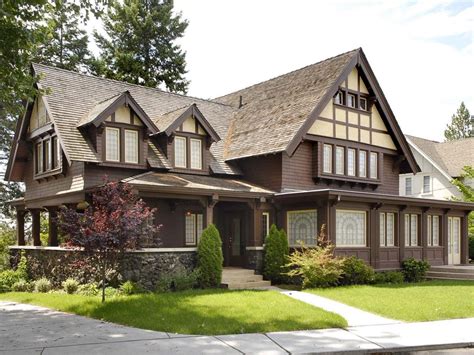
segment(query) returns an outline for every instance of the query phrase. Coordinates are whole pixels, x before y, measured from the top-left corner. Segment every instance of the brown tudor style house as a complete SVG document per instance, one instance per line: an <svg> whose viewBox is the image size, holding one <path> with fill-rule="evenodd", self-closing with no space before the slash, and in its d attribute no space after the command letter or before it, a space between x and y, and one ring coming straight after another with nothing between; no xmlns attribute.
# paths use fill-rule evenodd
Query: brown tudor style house
<svg viewBox="0 0 474 355"><path fill-rule="evenodd" d="M286 230L291 247L302 241L308 246L315 245L318 232L324 223L338 255L356 255L377 269L398 269L402 260L411 257L428 260L432 265L468 264L468 213L474 209L472 204L442 200L430 200L399 196L399 173L419 173L419 167L362 50L357 49L213 100L204 100L35 64L32 71L40 77L38 87L49 91L27 104L26 114L18 123L6 175L7 181L24 181L26 189L24 199L13 202L18 212L18 248L32 249L39 244L40 211L50 211L49 244L55 247L58 242L54 216L59 205L84 206L94 188L101 184L104 176L131 184L149 205L158 209L154 223L162 224L159 247L145 249L149 253L193 254L202 229L213 222L222 235L225 265L261 269L264 239L272 223ZM25 246L24 213L31 213L33 246Z"/></svg>

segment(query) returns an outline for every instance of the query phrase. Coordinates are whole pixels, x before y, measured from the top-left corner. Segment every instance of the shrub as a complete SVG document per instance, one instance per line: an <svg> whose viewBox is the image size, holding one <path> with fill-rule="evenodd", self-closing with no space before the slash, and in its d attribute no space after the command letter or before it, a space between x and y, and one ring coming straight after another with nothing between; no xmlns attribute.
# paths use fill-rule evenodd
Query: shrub
<svg viewBox="0 0 474 355"><path fill-rule="evenodd" d="M404 282L404 275L402 272L398 271L388 271L386 272L379 272L375 274L374 282L377 284L381 284L385 283L392 284L400 284Z"/></svg>
<svg viewBox="0 0 474 355"><path fill-rule="evenodd" d="M64 290L67 294L73 294L77 292L79 286L79 282L76 280L72 278L67 278L62 284L62 286Z"/></svg>
<svg viewBox="0 0 474 355"><path fill-rule="evenodd" d="M372 267L368 265L362 260L353 256L345 258L342 263L342 274L338 284L343 285L368 284L374 282L375 275L375 271Z"/></svg>
<svg viewBox="0 0 474 355"><path fill-rule="evenodd" d="M469 258L474 261L474 235L470 235L469 238Z"/></svg>
<svg viewBox="0 0 474 355"><path fill-rule="evenodd" d="M120 295L120 290L112 287L106 287L105 289L105 293L106 297L114 297Z"/></svg>
<svg viewBox="0 0 474 355"><path fill-rule="evenodd" d="M11 288L12 291L17 292L30 292L32 289L32 285L25 280L23 279L21 279L13 284Z"/></svg>
<svg viewBox="0 0 474 355"><path fill-rule="evenodd" d="M52 287L51 282L46 278L41 278L37 280L36 280L34 284L34 291L40 293L46 293L50 291Z"/></svg>
<svg viewBox="0 0 474 355"><path fill-rule="evenodd" d="M411 258L406 260L402 264L402 271L404 275L405 281L410 282L418 282L424 280L426 275L427 270L430 268L430 264L426 261L422 260L416 260Z"/></svg>
<svg viewBox="0 0 474 355"><path fill-rule="evenodd" d="M24 256L24 251L22 251L19 263L17 269L15 270L10 269L0 272L0 292L6 292L10 291L13 285L17 282L21 280L28 280L27 267L27 260L25 254Z"/></svg>
<svg viewBox="0 0 474 355"><path fill-rule="evenodd" d="M94 296L98 295L99 291L98 285L95 283L89 283L85 284L79 285L77 292L79 294L85 296Z"/></svg>
<svg viewBox="0 0 474 355"><path fill-rule="evenodd" d="M126 281L121 285L119 289L122 294L127 295L131 295L135 294L142 293L145 291L141 286L131 281Z"/></svg>
<svg viewBox="0 0 474 355"><path fill-rule="evenodd" d="M194 288L198 285L199 275L197 270L190 272L178 272L170 274L165 274L161 276L156 286L156 292L181 291Z"/></svg>
<svg viewBox="0 0 474 355"><path fill-rule="evenodd" d="M286 234L283 229L279 231L273 223L265 240L264 257L264 265L263 274L265 278L270 280L274 283L282 282L284 279L285 271L284 267L288 261L289 248Z"/></svg>
<svg viewBox="0 0 474 355"><path fill-rule="evenodd" d="M319 245L314 248L308 248L303 245L300 250L296 250L291 254L289 256L289 262L286 266L291 269L287 274L290 276L301 276L303 281L302 286L304 288L336 286L342 274L343 259L334 257L333 252L334 246L328 243L327 245L323 246Z"/></svg>
<svg viewBox="0 0 474 355"><path fill-rule="evenodd" d="M197 264L198 268L199 281L199 285L204 288L209 287L219 287L221 283L223 264L222 243L219 232L213 224L210 224L203 232L200 239L197 252L198 260Z"/></svg>

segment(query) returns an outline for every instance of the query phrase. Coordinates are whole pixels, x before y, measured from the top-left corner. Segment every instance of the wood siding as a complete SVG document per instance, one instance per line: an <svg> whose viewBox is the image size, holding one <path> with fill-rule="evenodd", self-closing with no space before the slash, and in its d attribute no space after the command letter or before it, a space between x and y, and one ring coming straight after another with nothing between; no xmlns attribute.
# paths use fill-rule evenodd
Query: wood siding
<svg viewBox="0 0 474 355"><path fill-rule="evenodd" d="M282 187L282 154L277 154L273 155L269 155L265 156L248 158L241 161L239 161L239 166L242 170L244 179L251 182L274 191L280 191Z"/></svg>

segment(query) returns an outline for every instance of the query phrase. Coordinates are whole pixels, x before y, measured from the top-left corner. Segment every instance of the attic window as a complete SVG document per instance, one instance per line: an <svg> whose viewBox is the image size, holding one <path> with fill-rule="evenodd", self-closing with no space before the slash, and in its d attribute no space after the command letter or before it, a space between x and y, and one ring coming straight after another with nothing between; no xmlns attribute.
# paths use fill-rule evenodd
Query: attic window
<svg viewBox="0 0 474 355"><path fill-rule="evenodd" d="M367 110L367 99L361 97L360 100L359 108L362 110L368 111Z"/></svg>
<svg viewBox="0 0 474 355"><path fill-rule="evenodd" d="M356 96L353 94L348 94L347 97L347 106L354 108L356 107Z"/></svg>
<svg viewBox="0 0 474 355"><path fill-rule="evenodd" d="M34 171L36 176L41 175L41 176L53 174L59 172L60 168L60 154L59 143L56 135L52 136L48 136L40 140L35 144L34 155Z"/></svg>
<svg viewBox="0 0 474 355"><path fill-rule="evenodd" d="M337 104L344 105L344 92L342 91L338 91L334 99L335 99L335 103Z"/></svg>

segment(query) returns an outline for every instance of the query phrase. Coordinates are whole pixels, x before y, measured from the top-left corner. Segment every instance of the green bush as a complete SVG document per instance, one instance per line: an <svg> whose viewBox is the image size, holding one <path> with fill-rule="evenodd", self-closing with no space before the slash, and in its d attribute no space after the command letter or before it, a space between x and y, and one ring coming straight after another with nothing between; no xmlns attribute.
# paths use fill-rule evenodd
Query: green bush
<svg viewBox="0 0 474 355"><path fill-rule="evenodd" d="M161 276L156 286L156 292L160 292L181 291L190 289L194 288L198 285L199 275L197 270L190 272L178 272L170 274L165 274Z"/></svg>
<svg viewBox="0 0 474 355"><path fill-rule="evenodd" d="M284 267L288 261L289 248L286 234L284 230L278 230L276 226L272 224L268 235L265 240L263 274L265 278L272 281L272 283L280 283L286 280L285 275L286 270Z"/></svg>
<svg viewBox="0 0 474 355"><path fill-rule="evenodd" d="M474 261L474 235L470 235L469 238L469 258Z"/></svg>
<svg viewBox="0 0 474 355"><path fill-rule="evenodd" d="M197 253L197 266L199 278L198 278L200 287L206 288L207 287L219 287L221 283L223 264L222 243L219 232L213 224L210 224L203 232L199 241Z"/></svg>
<svg viewBox="0 0 474 355"><path fill-rule="evenodd" d="M356 258L355 255L347 258L343 259L342 266L342 273L338 283L342 285L369 284L374 282L375 272L373 268L365 263L362 259Z"/></svg>
<svg viewBox="0 0 474 355"><path fill-rule="evenodd" d="M120 290L112 287L106 287L105 289L105 293L106 297L114 297L120 295Z"/></svg>
<svg viewBox="0 0 474 355"><path fill-rule="evenodd" d="M334 247L330 244L309 248L302 246L300 250L296 250L288 256L289 262L286 266L291 269L287 274L292 277L301 277L303 281L301 286L304 288L325 287L336 286L343 272L343 259L334 257L333 253Z"/></svg>
<svg viewBox="0 0 474 355"><path fill-rule="evenodd" d="M5 223L0 223L0 272L4 270L10 269L10 253L9 246L14 245L16 240L15 236L16 232L14 228Z"/></svg>
<svg viewBox="0 0 474 355"><path fill-rule="evenodd" d="M17 292L31 292L32 290L32 285L25 280L23 279L21 279L13 284L11 288L12 291Z"/></svg>
<svg viewBox="0 0 474 355"><path fill-rule="evenodd" d="M27 260L25 256L23 251L22 251L19 263L16 270L9 269L4 271L0 272L0 292L6 292L10 291L13 285L17 282L21 280L28 280L27 267Z"/></svg>
<svg viewBox="0 0 474 355"><path fill-rule="evenodd" d="M375 274L375 277L374 282L377 284L386 284L384 283L393 284L400 284L404 282L404 275L402 272L398 271L389 271L385 272L379 272Z"/></svg>
<svg viewBox="0 0 474 355"><path fill-rule="evenodd" d="M43 277L35 281L34 286L34 291L40 293L45 293L49 292L52 288L52 284L51 283L48 279Z"/></svg>
<svg viewBox="0 0 474 355"><path fill-rule="evenodd" d="M62 286L64 290L67 294L72 294L76 293L79 287L79 282L76 280L72 278L69 278L62 282Z"/></svg>
<svg viewBox="0 0 474 355"><path fill-rule="evenodd" d="M95 283L89 283L85 284L79 285L77 292L79 294L85 296L95 296L99 294L99 289L97 284Z"/></svg>
<svg viewBox="0 0 474 355"><path fill-rule="evenodd" d="M136 294L143 293L146 291L139 285L131 281L126 281L121 285L119 289L122 294L127 295L131 295Z"/></svg>
<svg viewBox="0 0 474 355"><path fill-rule="evenodd" d="M411 259L404 260L402 264L402 270L406 282L417 282L425 280L426 273L430 267L430 265L427 261L421 260L417 260L410 258Z"/></svg>

